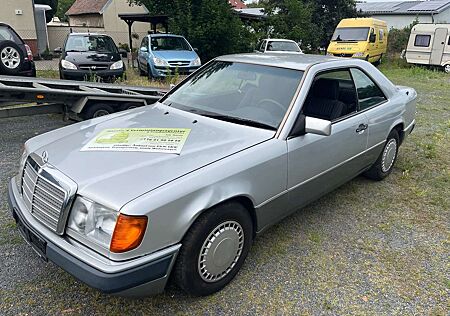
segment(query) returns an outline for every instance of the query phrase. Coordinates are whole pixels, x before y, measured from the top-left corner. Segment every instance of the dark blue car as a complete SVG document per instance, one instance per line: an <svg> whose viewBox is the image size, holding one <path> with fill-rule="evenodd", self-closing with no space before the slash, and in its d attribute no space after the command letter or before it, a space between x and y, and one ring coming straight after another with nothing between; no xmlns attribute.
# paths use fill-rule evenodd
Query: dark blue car
<svg viewBox="0 0 450 316"><path fill-rule="evenodd" d="M141 75L148 75L149 78L163 78L168 75L177 73L183 75L187 75L198 69L201 65L200 59L195 50L183 36L181 36L170 34L151 34L143 38L138 55L138 67Z"/></svg>

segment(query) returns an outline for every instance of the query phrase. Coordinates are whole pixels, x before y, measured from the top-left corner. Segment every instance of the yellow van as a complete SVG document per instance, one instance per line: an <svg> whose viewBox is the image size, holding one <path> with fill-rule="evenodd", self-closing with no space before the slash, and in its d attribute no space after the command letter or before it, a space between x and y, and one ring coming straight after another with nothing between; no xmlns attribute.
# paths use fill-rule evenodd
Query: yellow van
<svg viewBox="0 0 450 316"><path fill-rule="evenodd" d="M340 57L349 57L363 59L372 63L379 64L387 49L387 38L388 34L386 21L370 18L350 18L348 19L343 19L338 25L333 35L326 54Z"/></svg>

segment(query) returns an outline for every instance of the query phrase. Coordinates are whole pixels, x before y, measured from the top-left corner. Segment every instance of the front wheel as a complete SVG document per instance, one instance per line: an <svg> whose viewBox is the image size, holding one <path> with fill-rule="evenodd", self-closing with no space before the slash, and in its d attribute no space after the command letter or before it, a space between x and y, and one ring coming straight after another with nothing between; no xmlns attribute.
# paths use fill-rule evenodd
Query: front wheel
<svg viewBox="0 0 450 316"><path fill-rule="evenodd" d="M253 230L252 221L246 208L238 203L229 202L215 207L200 215L184 237L175 268L174 273L174 279L178 286L191 295L204 296L217 292L227 285L235 276L243 264L253 240Z"/></svg>
<svg viewBox="0 0 450 316"><path fill-rule="evenodd" d="M398 153L399 141L399 136L397 130L392 130L388 137L384 146L383 150L377 160L368 171L366 171L364 175L371 179L378 181L382 180L388 176L392 171L397 158Z"/></svg>

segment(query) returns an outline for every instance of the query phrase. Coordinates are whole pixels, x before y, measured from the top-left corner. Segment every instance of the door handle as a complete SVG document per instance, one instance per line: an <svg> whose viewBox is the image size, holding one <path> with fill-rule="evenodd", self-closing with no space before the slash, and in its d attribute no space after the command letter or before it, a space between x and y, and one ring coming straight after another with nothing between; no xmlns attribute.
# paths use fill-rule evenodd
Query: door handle
<svg viewBox="0 0 450 316"><path fill-rule="evenodd" d="M365 131L368 127L368 124L360 124L356 130L357 133L361 133Z"/></svg>

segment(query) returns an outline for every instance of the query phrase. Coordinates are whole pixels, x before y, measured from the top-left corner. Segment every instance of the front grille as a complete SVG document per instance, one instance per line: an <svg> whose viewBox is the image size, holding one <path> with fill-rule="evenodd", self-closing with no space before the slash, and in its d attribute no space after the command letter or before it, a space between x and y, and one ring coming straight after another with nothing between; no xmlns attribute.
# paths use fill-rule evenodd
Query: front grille
<svg viewBox="0 0 450 316"><path fill-rule="evenodd" d="M352 54L339 53L335 53L337 54L334 54L334 56L339 57L351 57L354 55Z"/></svg>
<svg viewBox="0 0 450 316"><path fill-rule="evenodd" d="M185 67L190 65L190 61L170 61L168 62L170 66L175 67Z"/></svg>
<svg viewBox="0 0 450 316"><path fill-rule="evenodd" d="M25 204L34 217L51 229L57 232L59 223L67 197L67 192L56 184L46 179L39 171L40 167L33 160L29 158L26 163L23 171L22 180L22 192Z"/></svg>
<svg viewBox="0 0 450 316"><path fill-rule="evenodd" d="M95 71L104 70L108 69L109 67L108 65L100 64L89 64L85 65L80 65L79 68L83 70Z"/></svg>

